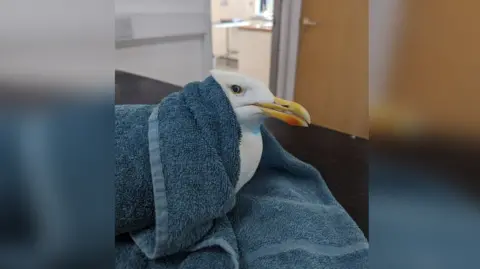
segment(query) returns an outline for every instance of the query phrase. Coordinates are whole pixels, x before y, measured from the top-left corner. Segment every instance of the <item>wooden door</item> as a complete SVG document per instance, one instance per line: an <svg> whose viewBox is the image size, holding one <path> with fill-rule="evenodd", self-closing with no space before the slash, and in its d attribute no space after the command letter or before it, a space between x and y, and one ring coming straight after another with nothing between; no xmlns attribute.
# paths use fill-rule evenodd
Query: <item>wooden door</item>
<svg viewBox="0 0 480 269"><path fill-rule="evenodd" d="M369 124L368 113L368 0L303 0L302 9L302 15L296 76L296 82L294 99L306 107L311 114L313 123L335 130L362 137L368 137ZM317 24L309 26L309 21Z"/></svg>
<svg viewBox="0 0 480 269"><path fill-rule="evenodd" d="M391 102L398 103L403 106L408 106L426 121L425 127L429 133L458 137L480 135L480 4L479 0L403 0L402 28L396 45L397 49L394 56L393 73L390 82Z"/></svg>

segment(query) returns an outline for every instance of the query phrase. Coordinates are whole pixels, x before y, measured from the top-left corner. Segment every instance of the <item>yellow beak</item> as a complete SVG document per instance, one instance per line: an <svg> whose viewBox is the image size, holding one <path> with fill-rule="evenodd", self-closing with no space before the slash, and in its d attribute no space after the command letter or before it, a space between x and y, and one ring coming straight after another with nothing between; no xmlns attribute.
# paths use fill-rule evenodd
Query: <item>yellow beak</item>
<svg viewBox="0 0 480 269"><path fill-rule="evenodd" d="M276 97L275 96L274 103L258 103L254 105L259 106L263 113L270 117L276 118L291 125L298 126L307 127L311 123L311 119L309 113L304 107L297 103L292 101L289 101Z"/></svg>

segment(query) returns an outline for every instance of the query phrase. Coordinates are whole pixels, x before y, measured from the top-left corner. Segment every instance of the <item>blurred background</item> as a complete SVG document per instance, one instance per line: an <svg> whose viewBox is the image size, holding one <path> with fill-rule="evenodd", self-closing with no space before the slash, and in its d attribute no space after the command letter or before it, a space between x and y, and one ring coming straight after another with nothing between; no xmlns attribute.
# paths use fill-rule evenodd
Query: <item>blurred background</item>
<svg viewBox="0 0 480 269"><path fill-rule="evenodd" d="M30 123L48 137L54 133L70 146L81 145L80 140L89 145L76 155L57 139L49 138L44 147L58 150L70 158L57 155L55 160L63 160L73 165L80 159L84 160L82 172L90 174L94 155L105 161L105 166L98 159L96 175L81 176L52 161L51 168L68 170L69 178L57 177L63 183L72 178L101 182L113 170L108 161L109 149L91 144L91 137L101 138L97 145L108 145L114 127L110 125L114 104L157 103L166 95L179 89L188 82L204 79L212 68L235 71L254 77L268 85L275 95L304 104L312 116L312 127L303 129L295 129L268 122L268 126L286 149L319 170L335 196L368 237L370 228L374 255L375 240L383 239L383 249L398 250L390 246L404 237L403 250L415 245L419 234L426 235L424 249L408 252L419 257L416 268L440 268L438 257L451 258L433 251L433 246L472 251L476 245L462 242L478 238L478 226L454 226L443 219L451 219L463 224L478 223L478 212L470 209L478 207L480 168L478 170L480 126L480 0L161 0L68 1L64 0L1 0L0 5L0 137L3 142L0 161L0 184L14 182L21 177L28 183L36 174L26 169L28 177L18 172L27 168L4 152L14 152L19 139L28 144L39 139L34 133L7 128L7 123L28 128ZM76 231L89 232L96 225L104 224L97 232L104 235L111 226L113 198L98 213L98 219L84 217L88 222L55 237L62 223L76 223L76 219L64 222L62 214L56 215L58 223L46 230L60 242L52 251L61 254L65 242L81 241ZM50 99L52 89L77 93L65 99L53 97L61 106L36 106ZM64 123L69 121L70 113L85 121L83 127L65 132ZM74 188L75 184L63 184L71 193L61 196L67 201L76 192L85 192L74 197L88 197L90 188ZM105 184L104 189L98 189L92 207L102 199L113 196L112 185ZM380 253L389 260L378 268L391 268L394 259L407 261L409 256ZM18 104L24 121L18 120L7 109ZM419 216L429 219L417 234L413 233ZM88 235L82 249L96 252ZM8 212L17 205L15 200L0 219L8 221ZM434 241L451 234L456 244L449 241ZM106 107L91 110L92 100ZM101 93L90 98L83 98L85 92ZM46 162L32 160L38 169ZM419 205L428 205L425 209L412 213ZM410 221L406 235L402 221ZM21 168L13 172L12 159ZM28 93L12 100L22 89ZM79 199L77 211L87 204ZM49 107L44 114L37 113L39 108ZM87 216L92 213L86 208L80 216ZM468 203L452 205L451 201L464 201ZM436 207L438 199L447 203ZM45 227L53 222L45 217ZM405 263L402 268L414 268ZM1 187L10 194L17 193Z"/></svg>
<svg viewBox="0 0 480 269"><path fill-rule="evenodd" d="M397 124L400 130L403 127L413 129L418 132L461 140L479 137L480 131L480 109L476 104L480 97L480 82L478 74L480 66L480 54L478 50L480 43L480 19L475 12L480 6L478 1L461 0L457 1L434 1L396 0L381 1L370 0L370 61L369 65L370 89L370 106L373 110L372 116L377 117L390 118L388 123L378 118L377 125L371 126L375 130L392 131L392 126L387 124ZM402 125L404 121L412 122L412 126Z"/></svg>

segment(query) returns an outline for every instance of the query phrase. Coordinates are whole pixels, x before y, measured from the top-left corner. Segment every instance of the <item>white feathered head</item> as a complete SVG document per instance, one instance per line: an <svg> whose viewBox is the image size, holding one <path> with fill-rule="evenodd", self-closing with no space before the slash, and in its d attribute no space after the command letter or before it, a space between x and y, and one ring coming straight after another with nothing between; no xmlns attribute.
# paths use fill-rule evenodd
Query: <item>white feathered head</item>
<svg viewBox="0 0 480 269"><path fill-rule="evenodd" d="M278 119L291 125L307 127L311 122L310 114L304 107L297 103L279 98L274 96L266 85L260 81L237 73L220 70L212 70L211 75L223 89L231 104L240 122L258 122L267 117L272 117Z"/></svg>

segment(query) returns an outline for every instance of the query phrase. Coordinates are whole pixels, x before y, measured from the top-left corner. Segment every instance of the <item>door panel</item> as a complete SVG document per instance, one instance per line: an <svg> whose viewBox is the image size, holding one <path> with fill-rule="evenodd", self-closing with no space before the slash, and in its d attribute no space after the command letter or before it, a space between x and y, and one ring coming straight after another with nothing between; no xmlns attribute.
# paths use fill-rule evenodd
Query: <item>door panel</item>
<svg viewBox="0 0 480 269"><path fill-rule="evenodd" d="M459 137L480 135L480 64L480 0L436 0L434 4L427 0L403 0L404 9L403 14L403 27L397 43L397 50L394 56L393 74L389 85L392 101L405 105L407 104L423 118L427 120L427 131L438 134Z"/></svg>
<svg viewBox="0 0 480 269"><path fill-rule="evenodd" d="M335 130L362 137L368 137L368 23L368 0L304 0L302 6L302 20L306 18L317 25L303 25L300 30L300 35L294 99L306 107L311 114L313 123Z"/></svg>

